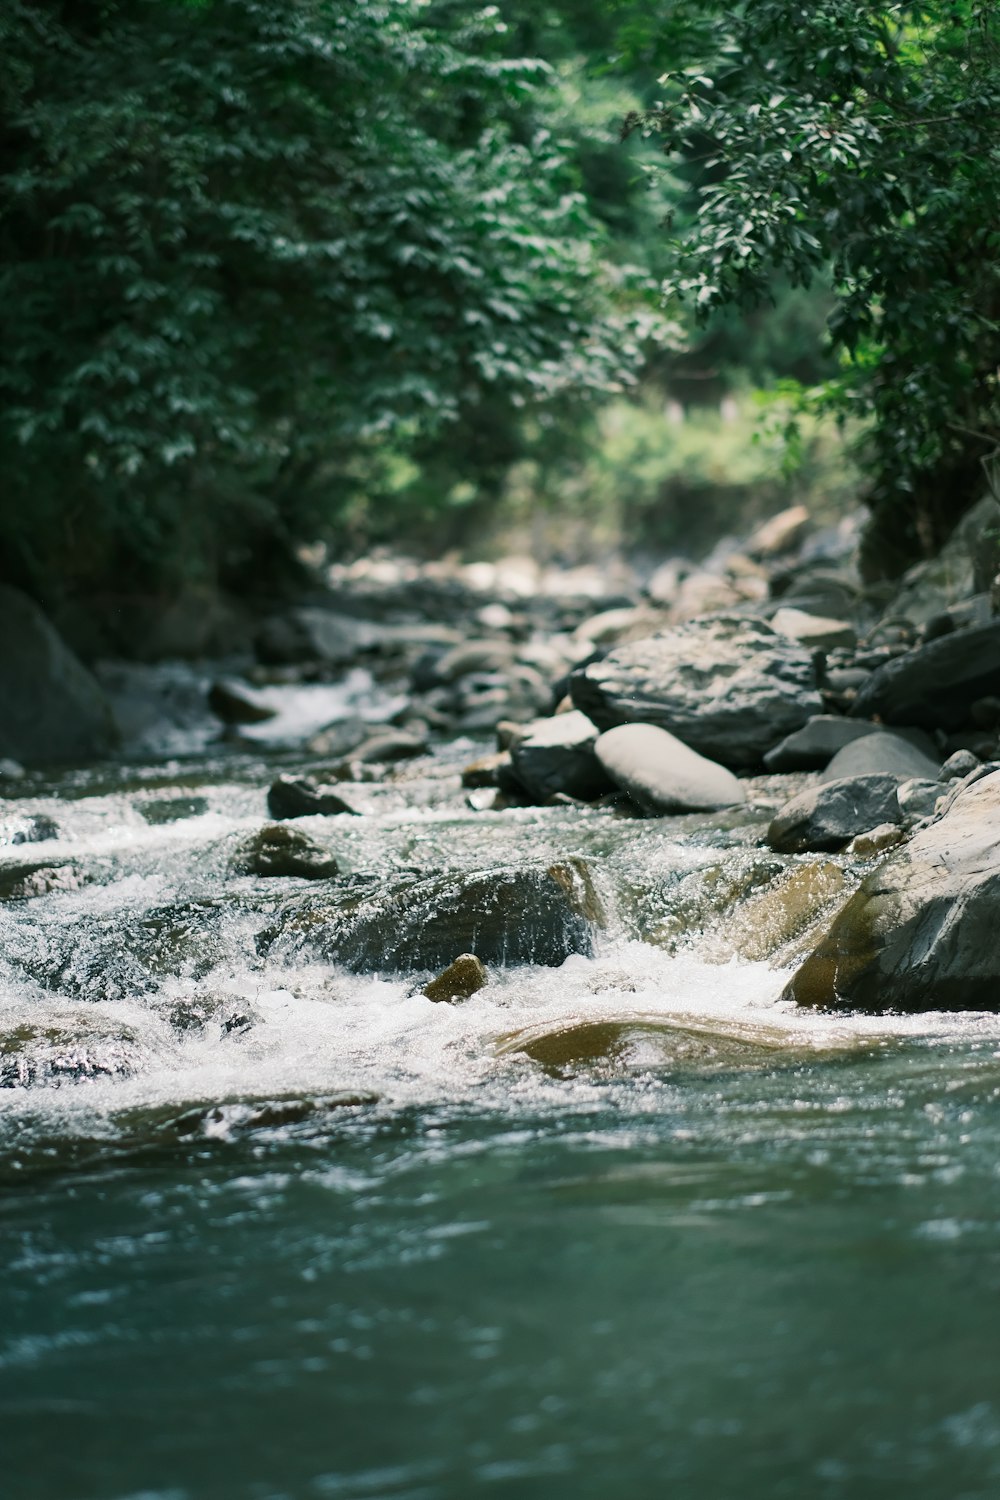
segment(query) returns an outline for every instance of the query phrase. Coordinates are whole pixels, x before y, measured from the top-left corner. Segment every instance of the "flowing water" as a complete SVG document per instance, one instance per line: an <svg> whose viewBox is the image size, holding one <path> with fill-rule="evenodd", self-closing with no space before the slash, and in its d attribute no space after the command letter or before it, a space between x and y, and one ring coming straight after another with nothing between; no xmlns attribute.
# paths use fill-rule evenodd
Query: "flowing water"
<svg viewBox="0 0 1000 1500"><path fill-rule="evenodd" d="M995 1500L1000 1481L1000 1020L976 1014L883 1019L798 1014L778 999L801 933L768 939L766 892L807 862L777 860L761 847L766 787L756 817L643 820L565 807L477 813L457 785L469 749L446 752L365 793L366 815L297 822L370 888L410 872L463 872L583 858L606 913L594 950L555 967L508 967L465 1004L431 1004L410 975L353 974L305 948L263 944L319 887L234 874L233 851L262 821L272 762L233 756L66 775L0 802L0 881L25 862L47 862L28 896L0 903L0 1488L4 1500L424 1500L637 1497ZM858 874L834 860L835 883Z"/></svg>

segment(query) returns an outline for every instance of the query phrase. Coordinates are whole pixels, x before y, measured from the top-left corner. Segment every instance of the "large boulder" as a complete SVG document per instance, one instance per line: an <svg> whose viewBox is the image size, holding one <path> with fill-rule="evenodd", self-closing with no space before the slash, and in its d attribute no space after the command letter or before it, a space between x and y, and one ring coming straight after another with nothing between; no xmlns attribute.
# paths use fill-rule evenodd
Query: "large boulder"
<svg viewBox="0 0 1000 1500"><path fill-rule="evenodd" d="M604 730L626 723L648 722L668 731L702 755L731 767L755 766L780 737L800 727L822 708L812 654L757 619L719 615L696 620L619 648L573 673L569 683L574 704Z"/></svg>
<svg viewBox="0 0 1000 1500"><path fill-rule="evenodd" d="M369 886L298 907L277 930L262 935L261 948L292 953L304 945L356 972L409 972L440 969L460 954L469 954L494 967L530 964L557 966L573 953L592 955L596 928L604 920L587 866L579 859L569 859L550 866L489 870L449 876L433 876Z"/></svg>
<svg viewBox="0 0 1000 1500"><path fill-rule="evenodd" d="M767 833L768 844L777 852L790 853L838 850L856 836L883 824L897 824L903 820L897 797L897 778L890 773L843 778L808 789L789 801L772 820Z"/></svg>
<svg viewBox="0 0 1000 1500"><path fill-rule="evenodd" d="M888 774L902 781L914 778L936 781L941 763L939 756L935 755L933 743L928 740L924 748L920 748L909 738L883 731L877 731L857 739L841 748L833 757L819 778L823 783L854 777Z"/></svg>
<svg viewBox="0 0 1000 1500"><path fill-rule="evenodd" d="M510 748L514 774L530 795L542 801L558 793L585 800L593 799L613 788L594 752L599 731L583 713L574 710L538 722Z"/></svg>
<svg viewBox="0 0 1000 1500"><path fill-rule="evenodd" d="M116 744L117 734L110 706L97 681L65 644L37 605L26 595L15 589L0 586L0 636L4 645L0 663L0 755L30 765L84 762L105 756Z"/></svg>
<svg viewBox="0 0 1000 1500"><path fill-rule="evenodd" d="M596 741L596 757L607 776L643 810L653 814L711 810L743 803L746 799L744 788L730 770L698 754L673 735L651 724L626 724L607 731Z"/></svg>
<svg viewBox="0 0 1000 1500"><path fill-rule="evenodd" d="M892 659L876 669L859 690L850 710L853 717L878 718L889 724L911 724L926 728L958 729L970 720L972 704L983 697L1000 695L1000 619L985 625L948 634Z"/></svg>
<svg viewBox="0 0 1000 1500"><path fill-rule="evenodd" d="M995 771L959 790L942 817L919 832L868 876L787 986L783 996L802 1005L862 1010L876 1013L966 1009L1000 1011L1000 946L996 942L997 913L1000 908L1000 771Z"/></svg>

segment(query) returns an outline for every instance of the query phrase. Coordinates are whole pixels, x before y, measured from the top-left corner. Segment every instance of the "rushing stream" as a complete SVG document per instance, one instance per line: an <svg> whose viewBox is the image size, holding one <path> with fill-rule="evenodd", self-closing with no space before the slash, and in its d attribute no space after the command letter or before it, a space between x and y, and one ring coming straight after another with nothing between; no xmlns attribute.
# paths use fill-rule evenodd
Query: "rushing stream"
<svg viewBox="0 0 1000 1500"><path fill-rule="evenodd" d="M699 1500L993 1500L1000 1491L1000 1019L972 1014L882 1020L797 1013L778 1000L801 933L764 943L761 892L804 865L761 849L768 787L758 787L750 815L647 820L565 806L494 812L470 808L456 775L476 746L444 751L363 792L365 816L299 820L351 878L377 885L414 872L464 872L583 859L605 912L593 955L494 972L489 985L463 1004L432 1004L411 975L355 973L261 932L281 933L321 884L236 874L233 850L265 821L264 794L276 763L242 754L28 781L0 805L0 875L44 859L40 893L0 903L0 1488L4 1500L429 1500L676 1496ZM826 862L838 881L856 877L844 860Z"/></svg>

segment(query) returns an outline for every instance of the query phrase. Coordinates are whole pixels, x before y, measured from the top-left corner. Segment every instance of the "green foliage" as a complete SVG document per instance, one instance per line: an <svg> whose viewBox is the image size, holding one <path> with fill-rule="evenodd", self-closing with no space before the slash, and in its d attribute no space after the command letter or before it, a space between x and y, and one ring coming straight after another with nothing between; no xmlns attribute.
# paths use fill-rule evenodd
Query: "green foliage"
<svg viewBox="0 0 1000 1500"><path fill-rule="evenodd" d="M835 301L828 327L844 368L822 393L829 410L870 421L865 460L884 566L898 565L940 541L982 485L980 459L996 451L1000 430L996 380L1000 353L1000 182L996 121L1000 112L1000 50L995 3L868 4L850 0L747 0L723 16L711 4L671 6L672 25L692 21L683 67L668 53L660 102L632 125L659 134L674 180L688 183L666 292L705 319L724 306L754 307L769 298L776 272L797 286L830 273Z"/></svg>
<svg viewBox="0 0 1000 1500"><path fill-rule="evenodd" d="M517 450L523 412L613 390L633 378L656 319L642 307L641 277L606 272L602 232L581 191L574 148L555 131L551 69L535 57L514 56L498 12L409 0L91 0L9 0L0 19L0 290L6 317L0 360L0 461L11 482L0 525L8 569L41 589L65 575L89 585L126 570L132 584L180 571L231 573L265 565L277 545L316 533L349 506L388 441L399 459L471 452L473 467L499 472Z"/></svg>

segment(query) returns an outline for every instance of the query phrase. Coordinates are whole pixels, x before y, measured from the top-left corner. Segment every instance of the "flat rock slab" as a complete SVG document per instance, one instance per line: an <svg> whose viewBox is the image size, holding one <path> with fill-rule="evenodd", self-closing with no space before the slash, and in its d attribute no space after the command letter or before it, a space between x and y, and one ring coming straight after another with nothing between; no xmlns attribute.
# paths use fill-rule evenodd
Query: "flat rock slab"
<svg viewBox="0 0 1000 1500"><path fill-rule="evenodd" d="M909 740L898 735L883 731L877 731L857 739L837 752L820 776L821 782L830 782L846 778L879 774L892 775L901 781L913 778L937 780L941 758L924 753Z"/></svg>
<svg viewBox="0 0 1000 1500"><path fill-rule="evenodd" d="M606 731L596 742L596 757L612 783L627 794L644 811L655 814L710 810L745 803L745 789L729 769L700 755L667 731L650 724L627 724Z"/></svg>
<svg viewBox="0 0 1000 1500"><path fill-rule="evenodd" d="M850 711L853 717L878 718L888 724L912 724L926 728L958 729L969 721L973 702L983 697L1000 695L1000 619L984 626L953 632L880 665L858 692Z"/></svg>
<svg viewBox="0 0 1000 1500"><path fill-rule="evenodd" d="M792 733L822 709L812 654L758 619L716 614L620 647L571 675L570 690L574 704L604 731L625 723L650 723L671 733L700 754L733 768L757 765L779 737Z"/></svg>
<svg viewBox="0 0 1000 1500"><path fill-rule="evenodd" d="M997 942L997 914L1000 909L1000 772L995 771L958 790L942 818L919 832L868 876L787 986L783 997L808 1006L880 1013L937 1010L1000 1010L1000 946Z"/></svg>
<svg viewBox="0 0 1000 1500"><path fill-rule="evenodd" d="M767 842L776 852L792 854L810 851L834 851L840 849L858 834L867 832L882 824L898 824L902 817L897 797L897 780L893 775L876 774L842 779L821 784L798 795L783 807L769 825Z"/></svg>

